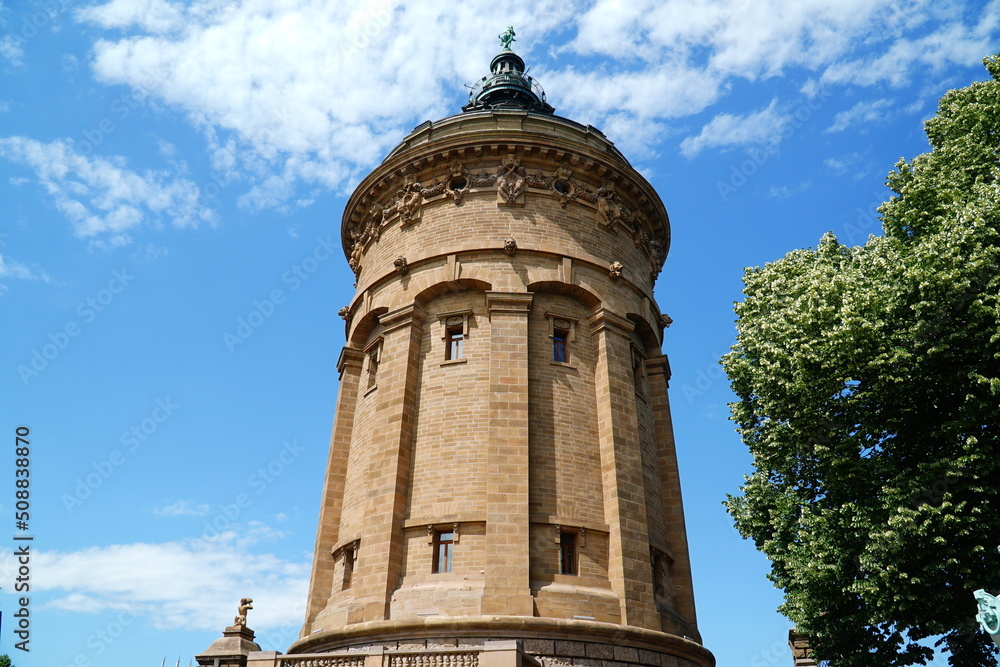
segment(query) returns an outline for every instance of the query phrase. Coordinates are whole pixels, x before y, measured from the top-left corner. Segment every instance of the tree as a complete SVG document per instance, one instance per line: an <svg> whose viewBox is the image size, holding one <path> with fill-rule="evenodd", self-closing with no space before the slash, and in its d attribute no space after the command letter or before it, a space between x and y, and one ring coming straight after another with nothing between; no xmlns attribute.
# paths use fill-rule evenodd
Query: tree
<svg viewBox="0 0 1000 667"><path fill-rule="evenodd" d="M738 401L730 405L737 428L753 456L755 471L726 503L739 531L771 559L770 577L786 596L780 610L809 637L818 657L840 667L924 665L932 654L925 641L935 636L955 667L995 665L993 643L974 626L974 589L1000 590L1000 268L1000 55L983 60L993 79L947 93L926 128L932 150L910 161L901 160L886 180L894 195L880 207L884 234L859 247L846 247L827 233L815 249L793 251L774 263L746 270L743 302L736 305L739 338L723 362Z"/></svg>
<svg viewBox="0 0 1000 667"><path fill-rule="evenodd" d="M13 667L10 659L7 654L0 654L0 667Z"/></svg>

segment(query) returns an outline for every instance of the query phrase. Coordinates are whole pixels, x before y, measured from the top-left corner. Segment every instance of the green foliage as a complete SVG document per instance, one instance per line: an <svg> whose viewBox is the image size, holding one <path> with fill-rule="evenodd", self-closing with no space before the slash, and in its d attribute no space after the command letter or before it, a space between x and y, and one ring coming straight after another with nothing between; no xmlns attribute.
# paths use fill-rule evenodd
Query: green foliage
<svg viewBox="0 0 1000 667"><path fill-rule="evenodd" d="M810 636L818 656L839 667L893 667L925 663L932 653L921 641L939 635L953 667L995 665L993 642L975 626L974 589L1000 590L1000 320L1000 56L983 61L994 79L947 93L926 127L933 151L897 165L886 181L895 194L880 208L885 233L860 247L845 247L828 233L815 249L793 251L777 262L745 272L745 300L737 305L738 342L722 362L739 401L731 405L738 430L754 456L755 471L727 505L739 531L765 553L772 563L771 579L786 593L781 611Z"/></svg>
<svg viewBox="0 0 1000 667"><path fill-rule="evenodd" d="M0 654L0 667L13 667L10 659L7 654Z"/></svg>

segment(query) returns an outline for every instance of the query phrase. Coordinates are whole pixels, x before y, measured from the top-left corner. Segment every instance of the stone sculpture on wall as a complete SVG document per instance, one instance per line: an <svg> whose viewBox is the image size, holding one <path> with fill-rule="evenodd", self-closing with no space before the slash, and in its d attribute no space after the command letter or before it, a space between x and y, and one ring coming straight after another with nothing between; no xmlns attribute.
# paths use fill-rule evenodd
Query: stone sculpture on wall
<svg viewBox="0 0 1000 667"><path fill-rule="evenodd" d="M513 155L508 155L497 170L497 200L499 205L514 206L524 206L524 195L527 185L523 170L518 159Z"/></svg>
<svg viewBox="0 0 1000 667"><path fill-rule="evenodd" d="M623 215L623 209L621 201L615 191L615 184L611 181L606 181L604 185L597 190L597 199L598 223L609 228L614 229L616 224L622 221Z"/></svg>
<svg viewBox="0 0 1000 667"><path fill-rule="evenodd" d="M423 197L421 184L415 180L413 176L408 175L405 180L403 188L398 191L397 199L395 205L395 210L400 215L401 226L405 227L416 222L419 218Z"/></svg>

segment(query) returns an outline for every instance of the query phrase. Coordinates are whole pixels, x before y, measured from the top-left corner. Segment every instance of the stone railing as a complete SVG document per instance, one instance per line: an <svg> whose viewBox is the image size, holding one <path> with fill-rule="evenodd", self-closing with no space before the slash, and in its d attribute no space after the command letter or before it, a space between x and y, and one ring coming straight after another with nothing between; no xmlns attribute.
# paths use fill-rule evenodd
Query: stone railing
<svg viewBox="0 0 1000 667"><path fill-rule="evenodd" d="M461 651L425 653L402 652L389 654L388 667L479 667L479 650L472 652L466 650Z"/></svg>
<svg viewBox="0 0 1000 667"><path fill-rule="evenodd" d="M377 647L347 652L300 654L283 655L276 652L251 652L247 657L246 667L538 667L537 661L519 649L516 641L511 640L485 641L482 647L431 648L419 649L389 650Z"/></svg>
<svg viewBox="0 0 1000 667"><path fill-rule="evenodd" d="M315 654L278 656L278 667L364 667L366 659L365 654L343 655Z"/></svg>

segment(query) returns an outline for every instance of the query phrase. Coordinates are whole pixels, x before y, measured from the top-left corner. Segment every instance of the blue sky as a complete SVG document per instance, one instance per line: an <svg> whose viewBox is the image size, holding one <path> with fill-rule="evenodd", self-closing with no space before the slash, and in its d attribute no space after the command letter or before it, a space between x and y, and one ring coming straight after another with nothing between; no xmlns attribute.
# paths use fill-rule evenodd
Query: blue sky
<svg viewBox="0 0 1000 667"><path fill-rule="evenodd" d="M731 395L717 363L734 339L732 303L740 298L742 270L816 243L826 230L853 245L880 231L874 208L889 195L881 183L896 161L928 150L922 127L943 92L987 77L980 58L998 49L1000 3L929 0L696 0L499 3L164 0L31 0L0 3L0 426L10 450L0 460L0 559L0 651L10 651L18 667L135 667L190 660L231 624L240 596L256 599L249 620L265 650L285 650L300 627L337 384L336 362L345 332L336 311L351 300L353 277L337 247L342 207L353 186L416 124L456 113L500 46L495 36L510 22L518 28L516 47L560 115L600 127L659 191L672 220L673 244L655 294L674 321L664 343L674 372L671 387L701 631L722 666L789 665L785 620L774 612L781 595L764 579L768 563L734 531L721 503L749 470L749 457L727 418ZM31 653L13 650L14 578L14 437L18 425L31 428Z"/></svg>

